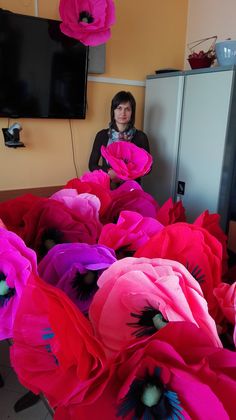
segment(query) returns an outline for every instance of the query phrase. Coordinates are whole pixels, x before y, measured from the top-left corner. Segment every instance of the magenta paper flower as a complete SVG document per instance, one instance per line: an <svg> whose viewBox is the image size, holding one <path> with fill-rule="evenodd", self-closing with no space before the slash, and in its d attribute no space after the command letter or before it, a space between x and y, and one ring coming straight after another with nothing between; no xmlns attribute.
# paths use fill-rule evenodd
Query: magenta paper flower
<svg viewBox="0 0 236 420"><path fill-rule="evenodd" d="M143 176L149 172L151 168L153 161L152 156L145 149L141 148L130 142L121 141L117 141L107 146L101 146L101 152L102 156L106 159L119 178L123 180L134 180Z"/></svg>
<svg viewBox="0 0 236 420"><path fill-rule="evenodd" d="M166 226L162 231L155 235L133 255L136 257L159 258L165 258L177 261L183 264L199 283L203 291L204 296L208 304L210 313L218 324L222 319L222 313L216 300L213 294L213 289L221 283L222 271L222 248L220 242L205 229L188 223L177 223Z"/></svg>
<svg viewBox="0 0 236 420"><path fill-rule="evenodd" d="M227 420L235 418L236 368L236 353L225 349L220 349L212 346L208 336L194 324L186 322L172 322L150 338L132 345L122 351L110 368L110 377L107 381L106 386L95 401L89 404L86 400L78 404L73 404L56 409L54 420L95 419L107 419L111 420L124 419L162 419L191 420L196 419L219 420ZM96 378L92 383L92 388L99 390L101 384Z"/></svg>
<svg viewBox="0 0 236 420"><path fill-rule="evenodd" d="M130 342L134 336L138 339L141 337L151 335L171 321L191 321L208 333L213 345L222 346L217 333L215 323L208 313L207 303L203 296L200 286L183 265L177 262L163 259L131 258L125 258L115 263L102 274L98 281L99 289L95 295L89 311L89 317L94 327L96 335L101 341L108 356L113 355Z"/></svg>
<svg viewBox="0 0 236 420"><path fill-rule="evenodd" d="M173 198L169 198L160 208L158 211L157 218L164 226L175 223L180 222L186 222L185 210L183 206L182 201L179 201L174 203L172 199Z"/></svg>
<svg viewBox="0 0 236 420"><path fill-rule="evenodd" d="M99 212L101 204L99 198L92 194L86 193L78 194L77 189L69 189L65 188L65 189L60 190L53 194L50 198L63 203L74 212L80 220L86 224L89 221L93 226L93 230L96 240L101 232L102 225L99 219Z"/></svg>
<svg viewBox="0 0 236 420"><path fill-rule="evenodd" d="M222 311L227 320L234 326L234 343L236 348L236 282L235 282L231 285L222 282L220 285L213 290L214 296L215 296Z"/></svg>
<svg viewBox="0 0 236 420"><path fill-rule="evenodd" d="M76 401L80 402L87 390L90 379L99 375L105 362L104 353L98 341L94 338L91 324L62 291L45 283L37 277L32 277L24 291L14 325L13 340L13 346L11 346L11 362L18 376L19 381L26 387L36 394L43 393L52 407L65 404L76 395Z"/></svg>
<svg viewBox="0 0 236 420"><path fill-rule="evenodd" d="M138 213L131 211L122 211L119 216L118 220L116 224L111 223L104 226L103 227L99 238L98 243L108 246L116 251L117 256L130 256L125 253L134 253L140 246L145 244L151 236L160 231L163 227L160 222L150 217L144 217Z"/></svg>
<svg viewBox="0 0 236 420"><path fill-rule="evenodd" d="M99 275L107 268L117 260L114 251L102 245L90 245L82 243L69 243L54 246L42 260L39 264L38 269L40 277L48 283L57 287L64 291L78 307L83 313L87 314L90 305L94 295L98 289L97 282Z"/></svg>
<svg viewBox="0 0 236 420"><path fill-rule="evenodd" d="M227 236L222 229L220 225L220 215L218 214L209 214L209 210L206 210L195 220L193 224L204 228L210 233L217 239L218 239L222 246L222 273L223 275L227 272L228 266L227 240Z"/></svg>
<svg viewBox="0 0 236 420"><path fill-rule="evenodd" d="M35 273L37 272L36 256L33 250L27 248L23 240L14 233L4 228L0 228L0 340L12 337L12 330L17 310L23 290L32 272Z"/></svg>
<svg viewBox="0 0 236 420"><path fill-rule="evenodd" d="M111 35L110 27L115 23L115 8L113 0L60 0L59 11L62 22L60 26L62 32L71 37L77 39L85 45L94 46L107 42Z"/></svg>
<svg viewBox="0 0 236 420"><path fill-rule="evenodd" d="M113 223L117 221L121 211L133 211L138 213L144 217L151 217L156 219L159 208L158 204L152 196L141 189L129 189L119 187L114 195L111 195L112 201L104 214L102 220L104 224L109 223Z"/></svg>
<svg viewBox="0 0 236 420"><path fill-rule="evenodd" d="M90 182L98 184L103 188L110 192L110 178L108 174L102 170L95 170L91 172L86 172L79 178L81 182Z"/></svg>
<svg viewBox="0 0 236 420"><path fill-rule="evenodd" d="M71 209L65 204L56 200L46 198L35 204L25 216L24 219L25 225L23 238L28 246L34 249L40 259L55 245L60 243L77 242L83 242L93 244L97 242L98 231L97 228L97 224L93 219L93 215L85 221L85 216L81 217L79 213Z"/></svg>

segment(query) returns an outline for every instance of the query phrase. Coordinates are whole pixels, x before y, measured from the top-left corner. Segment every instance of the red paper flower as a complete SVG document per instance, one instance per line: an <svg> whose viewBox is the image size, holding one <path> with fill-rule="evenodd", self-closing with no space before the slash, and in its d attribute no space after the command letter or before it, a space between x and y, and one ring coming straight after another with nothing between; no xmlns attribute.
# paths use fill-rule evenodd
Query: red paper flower
<svg viewBox="0 0 236 420"><path fill-rule="evenodd" d="M222 282L218 287L213 290L214 295L216 298L222 311L226 318L234 327L234 338L235 348L236 346L236 282L231 285Z"/></svg>
<svg viewBox="0 0 236 420"><path fill-rule="evenodd" d="M14 233L4 228L0 228L0 339L12 338L12 329L22 293L32 272L37 273L36 256L35 254L31 249L27 248L21 238Z"/></svg>
<svg viewBox="0 0 236 420"><path fill-rule="evenodd" d="M43 200L42 198L30 194L26 194L16 198L8 200L4 202L0 203L0 217L7 228L12 231L18 235L22 237L24 229L24 216L31 208L36 202Z"/></svg>
<svg viewBox="0 0 236 420"><path fill-rule="evenodd" d="M117 224L107 224L103 227L99 238L98 243L108 246L116 251L117 256L130 256L125 253L134 253L140 246L145 244L151 236L160 231L164 227L158 221L153 218L149 217L144 217L138 213L131 211L122 211L118 219Z"/></svg>
<svg viewBox="0 0 236 420"><path fill-rule="evenodd" d="M175 223L180 222L186 222L185 210L183 206L182 201L180 201L173 203L173 202L172 198L169 198L160 208L158 211L157 218L164 226Z"/></svg>
<svg viewBox="0 0 236 420"><path fill-rule="evenodd" d="M200 286L190 274L187 269L177 262L163 259L131 258L125 258L113 264L102 274L98 280L99 289L93 299L89 312L89 317L94 327L96 335L102 343L109 357L119 351L135 337L139 339L144 336L151 335L171 321L187 320L194 323L206 331L211 338L213 345L221 346L214 321L209 315L207 304L203 296Z"/></svg>
<svg viewBox="0 0 236 420"><path fill-rule="evenodd" d="M151 155L144 149L139 147L132 143L123 141L119 141L111 144L106 147L102 146L101 151L102 156L107 160L112 168L116 173L118 178L125 180L134 180L146 174L150 171L152 164L153 160Z"/></svg>
<svg viewBox="0 0 236 420"><path fill-rule="evenodd" d="M155 235L142 247L133 255L137 257L160 258L165 258L177 261L184 265L199 283L202 289L209 306L209 311L217 323L221 322L222 315L217 302L213 294L213 289L221 283L222 249L221 245L217 239L206 230L195 225L184 223L176 223L165 227L160 233Z"/></svg>
<svg viewBox="0 0 236 420"><path fill-rule="evenodd" d="M204 228L210 233L218 239L222 246L222 272L223 276L227 271L228 267L227 260L228 262L227 243L227 237L226 235L220 226L220 215L218 214L209 214L209 210L207 210L201 214L194 222L193 224Z"/></svg>
<svg viewBox="0 0 236 420"><path fill-rule="evenodd" d="M115 8L113 0L60 0L59 10L62 21L60 27L62 32L71 37L77 39L85 45L94 46L102 44L106 42L110 38L111 34L110 28L115 22Z"/></svg>
<svg viewBox="0 0 236 420"><path fill-rule="evenodd" d="M207 419L215 419L228 420L235 417L236 369L236 353L223 349L212 347L208 337L204 332L191 323L185 322L176 322L168 325L155 335L145 341L140 342L123 350L112 366L110 378L105 388L96 400L89 404L86 400L78 404L56 409L55 420L94 419L103 419L116 420L120 418L129 420L134 419L174 419L178 420ZM101 385L98 381L94 380L92 386L98 390Z"/></svg>
<svg viewBox="0 0 236 420"><path fill-rule="evenodd" d="M52 407L65 404L76 396L75 402L80 402L86 393L90 379L100 374L105 358L102 348L93 335L92 327L89 322L62 291L46 284L37 277L31 278L23 293L21 302L14 325L13 344L11 348L11 361L21 383L36 394L43 392Z"/></svg>

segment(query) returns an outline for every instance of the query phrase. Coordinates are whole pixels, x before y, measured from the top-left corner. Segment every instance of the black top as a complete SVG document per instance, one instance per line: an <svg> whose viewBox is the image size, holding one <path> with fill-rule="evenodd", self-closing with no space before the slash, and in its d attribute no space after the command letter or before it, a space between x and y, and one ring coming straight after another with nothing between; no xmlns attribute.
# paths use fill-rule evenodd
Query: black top
<svg viewBox="0 0 236 420"><path fill-rule="evenodd" d="M108 134L108 129L104 129L100 131L99 131L96 136L94 142L92 150L89 161L89 169L90 171L102 169L103 171L107 172L109 168L109 166L106 161L101 155L101 149L102 145L106 147L109 139ZM134 143L135 145L144 149L148 152L150 153L150 151L148 139L145 133L140 130L135 129L137 130L136 131L130 143ZM102 159L101 164L99 164L99 161L101 157Z"/></svg>

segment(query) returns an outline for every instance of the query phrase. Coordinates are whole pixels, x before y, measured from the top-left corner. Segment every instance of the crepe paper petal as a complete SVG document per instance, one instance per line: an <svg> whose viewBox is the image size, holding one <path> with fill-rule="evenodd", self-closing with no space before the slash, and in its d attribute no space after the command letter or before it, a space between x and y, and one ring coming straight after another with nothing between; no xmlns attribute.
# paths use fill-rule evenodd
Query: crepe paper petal
<svg viewBox="0 0 236 420"><path fill-rule="evenodd" d="M90 245L81 243L55 245L41 261L38 266L38 271L41 278L48 283L57 287L64 291L82 312L86 314L92 301L93 297L97 290L97 278L103 271L116 261L116 257L114 251L103 245Z"/></svg>
<svg viewBox="0 0 236 420"><path fill-rule="evenodd" d="M75 401L80 402L84 397L88 388L90 379L99 375L105 362L104 352L99 343L94 337L92 327L89 322L62 291L47 284L35 276L30 278L27 286L24 291L14 325L13 344L11 348L11 361L21 383L36 394L43 393L52 407L65 404L76 396Z"/></svg>
<svg viewBox="0 0 236 420"><path fill-rule="evenodd" d="M88 223L88 220L93 226L94 232L96 239L100 234L102 225L99 219L99 212L101 204L99 198L92 194L86 193L78 194L77 189L61 189L52 195L50 198L63 203L69 208L76 213L77 217L82 221L80 222Z"/></svg>
<svg viewBox="0 0 236 420"><path fill-rule="evenodd" d="M86 182L76 178L69 180L66 185L65 188L76 189L78 193L78 194L85 193L89 193L94 195L98 197L100 201L101 205L100 210L100 217L103 217L103 215L109 207L112 199L110 193L110 192L105 186L104 188L96 182L92 181Z"/></svg>
<svg viewBox="0 0 236 420"><path fill-rule="evenodd" d="M165 226L175 223L180 222L186 222L185 209L183 205L181 200L177 202L173 202L172 198L169 198L160 208L157 215L157 219Z"/></svg>
<svg viewBox="0 0 236 420"><path fill-rule="evenodd" d="M226 273L228 269L228 263L227 242L227 236L222 229L220 225L220 215L218 214L210 214L208 210L206 210L195 220L193 224L204 228L210 233L217 239L218 239L222 246L222 275L226 274Z"/></svg>
<svg viewBox="0 0 236 420"><path fill-rule="evenodd" d="M98 243L108 246L116 251L117 255L121 252L123 253L131 251L132 252L136 251L140 246L145 244L151 236L163 229L163 225L159 222L153 218L148 217L144 217L137 212L129 211L122 211L119 216L118 220L116 224L111 223L104 226L103 227L99 238Z"/></svg>
<svg viewBox="0 0 236 420"><path fill-rule="evenodd" d="M141 189L131 189L126 190L125 188L118 187L116 194L112 195L112 201L109 206L104 213L102 219L103 224L109 223L113 223L117 221L121 211L133 211L138 213L144 217L151 217L156 219L159 208L158 204L152 196Z"/></svg>
<svg viewBox="0 0 236 420"><path fill-rule="evenodd" d="M116 173L117 177L123 180L134 180L143 176L149 172L151 168L153 161L152 156L144 149L139 147L132 143L124 141L118 141L105 146L101 146L101 154L109 163L112 168Z"/></svg>
<svg viewBox="0 0 236 420"><path fill-rule="evenodd" d="M65 204L49 198L37 203L27 213L24 218L25 225L23 238L28 246L35 250L39 260L55 245L60 243L75 242L84 242L92 244L97 242L97 237L98 235L96 222L94 225L93 217L89 219L85 220L81 218L77 211L74 211L66 206Z"/></svg>
<svg viewBox="0 0 236 420"><path fill-rule="evenodd" d="M24 195L0 203L0 217L7 228L22 237L24 229L24 216L31 208L35 203L41 201L42 198L35 196L31 194L24 194Z"/></svg>
<svg viewBox="0 0 236 420"><path fill-rule="evenodd" d="M217 323L220 323L222 319L222 313L216 300L213 294L213 289L221 283L222 269L222 247L218 240L205 229L192 224L184 223L177 223L167 226L159 233L155 235L142 247L133 255L136 257L161 258L171 259L182 263L199 283L203 291L204 296L208 304L210 313Z"/></svg>
<svg viewBox="0 0 236 420"><path fill-rule="evenodd" d="M170 321L191 321L207 332L214 346L223 346L218 336L215 323L209 314L207 303L203 296L200 286L183 265L175 261L163 259L134 258L130 257L118 261L112 265L102 274L98 280L99 289L94 297L89 310L89 318L93 324L96 335L102 342L108 357L113 356L131 341L133 337L139 338L153 334L157 330L163 327Z"/></svg>
<svg viewBox="0 0 236 420"><path fill-rule="evenodd" d="M12 338L12 329L22 293L32 272L37 274L37 266L36 255L33 250L27 248L22 239L14 233L4 228L0 228L0 340L10 338Z"/></svg>
<svg viewBox="0 0 236 420"><path fill-rule="evenodd" d="M71 37L77 39L85 45L94 46L107 42L111 35L110 27L115 23L115 8L113 0L60 0L59 11L62 22L60 26L62 32Z"/></svg>
<svg viewBox="0 0 236 420"><path fill-rule="evenodd" d="M103 419L115 420L121 418L129 419L133 418L140 419L168 419L172 418L176 420L207 419L212 420L216 418L227 420L234 417L235 410L236 374L235 370L236 362L236 353L223 349L216 348L212 346L208 336L194 324L187 322L170 322L167 326L151 337L125 348L112 363L110 368L111 374L103 391L97 399L91 403L83 401L79 404L70 404L66 407L59 407L55 413L54 420L95 419ZM92 383L92 387L97 390L101 387L101 382L95 379ZM154 392L150 395L150 383Z"/></svg>
<svg viewBox="0 0 236 420"><path fill-rule="evenodd" d="M0 228L6 228L7 229L5 225L1 219L0 220Z"/></svg>
<svg viewBox="0 0 236 420"><path fill-rule="evenodd" d="M101 187L109 191L110 191L110 178L108 174L102 170L95 170L91 172L86 172L78 179L83 182L91 182L99 184Z"/></svg>
<svg viewBox="0 0 236 420"><path fill-rule="evenodd" d="M231 285L222 282L222 283L217 286L213 291L213 293L217 300L221 308L221 309L228 321L235 325L236 321L236 282L235 282Z"/></svg>

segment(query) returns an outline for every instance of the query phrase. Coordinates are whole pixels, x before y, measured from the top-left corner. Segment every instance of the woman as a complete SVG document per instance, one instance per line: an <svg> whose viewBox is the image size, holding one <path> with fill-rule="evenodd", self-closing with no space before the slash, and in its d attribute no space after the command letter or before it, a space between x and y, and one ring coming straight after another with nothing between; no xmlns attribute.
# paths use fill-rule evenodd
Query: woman
<svg viewBox="0 0 236 420"><path fill-rule="evenodd" d="M124 182L118 178L114 170L110 168L108 163L101 155L101 149L102 145L105 146L117 141L128 141L134 143L135 145L144 149L148 152L150 152L148 139L145 133L139 130L134 127L135 119L136 102L133 96L130 92L120 91L113 97L111 104L111 121L108 128L98 132L95 138L89 161L89 167L90 171L101 169L106 172L107 172L111 180L111 187L115 187ZM101 165L99 162L102 158ZM136 181L140 181L140 179Z"/></svg>

